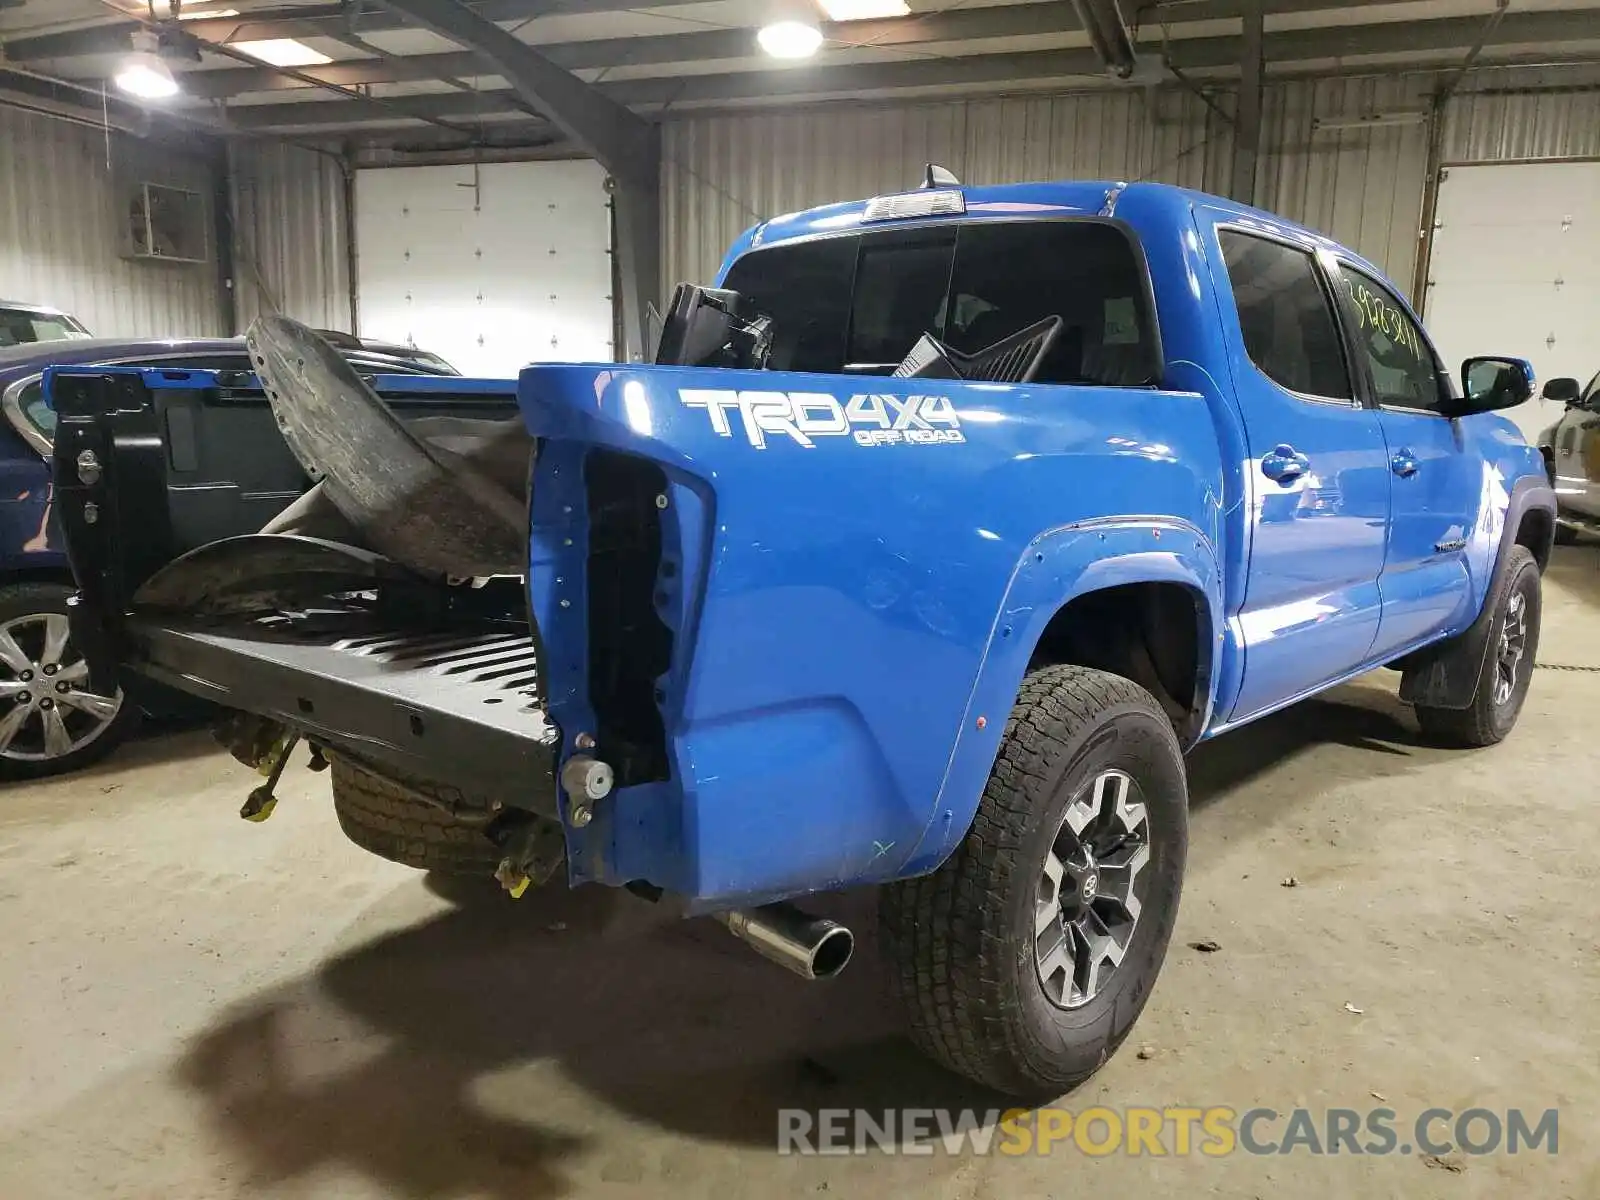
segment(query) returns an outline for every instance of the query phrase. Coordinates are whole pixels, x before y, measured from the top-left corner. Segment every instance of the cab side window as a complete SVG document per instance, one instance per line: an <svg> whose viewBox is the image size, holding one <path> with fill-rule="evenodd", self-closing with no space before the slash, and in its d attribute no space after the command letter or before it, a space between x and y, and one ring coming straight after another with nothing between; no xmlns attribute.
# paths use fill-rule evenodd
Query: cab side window
<svg viewBox="0 0 1600 1200"><path fill-rule="evenodd" d="M1356 342L1367 363L1375 399L1382 407L1437 412L1446 396L1433 352L1424 334L1386 285L1347 265L1340 265Z"/></svg>
<svg viewBox="0 0 1600 1200"><path fill-rule="evenodd" d="M1247 351L1253 363L1267 376L1286 390L1311 397L1349 401L1354 395L1332 307L1311 254L1296 247L1233 230L1218 230Z"/></svg>

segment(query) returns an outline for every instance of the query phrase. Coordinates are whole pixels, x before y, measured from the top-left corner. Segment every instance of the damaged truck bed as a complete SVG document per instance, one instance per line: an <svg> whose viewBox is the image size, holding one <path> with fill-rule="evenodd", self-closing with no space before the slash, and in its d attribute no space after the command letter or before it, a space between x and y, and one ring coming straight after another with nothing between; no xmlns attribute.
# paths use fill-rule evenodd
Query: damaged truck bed
<svg viewBox="0 0 1600 1200"><path fill-rule="evenodd" d="M59 372L50 384L58 413L58 501L81 591L73 622L95 672L108 676L123 664L118 682L137 693L144 681L333 737L374 761L413 772L442 757L462 763L463 784L490 790L511 778L550 779L554 733L544 716L537 653L519 577L526 554L526 488L531 439L516 414L513 385L436 378L380 377L368 383L308 330L261 326L249 344L262 376L300 388L294 372L323 371L323 387L298 389L326 409L303 413L273 383L203 371L119 368ZM535 806L554 812L553 787L545 787ZM152 706L170 705L172 693L145 691ZM477 586L447 587L446 576L474 578ZM342 480L366 481L353 493Z"/></svg>

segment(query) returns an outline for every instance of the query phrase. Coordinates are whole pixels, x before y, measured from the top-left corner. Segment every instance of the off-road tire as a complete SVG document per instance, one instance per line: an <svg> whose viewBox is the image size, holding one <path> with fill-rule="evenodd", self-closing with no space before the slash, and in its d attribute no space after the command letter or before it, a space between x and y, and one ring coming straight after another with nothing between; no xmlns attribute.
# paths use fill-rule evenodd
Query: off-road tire
<svg viewBox="0 0 1600 1200"><path fill-rule="evenodd" d="M1477 680L1471 703L1466 708L1456 709L1417 705L1415 711L1421 731L1428 739L1455 746L1484 747L1501 742L1514 728L1530 686L1538 646L1541 612L1541 579L1537 563L1531 551L1522 545L1511 545L1504 570L1500 572L1485 603L1492 614L1488 644L1476 648L1464 642L1448 651L1456 655L1481 654L1482 663L1462 663L1463 670L1477 669ZM1514 688L1505 704L1496 703L1494 695L1498 638L1512 597L1520 593L1526 600L1526 641Z"/></svg>
<svg viewBox="0 0 1600 1200"><path fill-rule="evenodd" d="M342 831L356 845L383 858L418 869L456 875L492 875L503 855L482 831L482 825L457 820L443 805L452 803L459 794L453 789L418 779L397 780L378 774L347 758L334 757L330 770L335 811ZM440 804L429 803L423 796L439 797Z"/></svg>
<svg viewBox="0 0 1600 1200"><path fill-rule="evenodd" d="M118 747L137 726L139 719L138 707L125 699L117 714L92 741L77 749L54 758L37 760L10 759L0 755L0 783L57 776L79 770L103 759ZM67 615L67 600L76 590L70 585L47 582L25 582L0 587L0 626L15 619L43 614Z"/></svg>
<svg viewBox="0 0 1600 1200"><path fill-rule="evenodd" d="M951 1070L1020 1100L1056 1098L1092 1075L1126 1038L1147 1000L1165 956L1177 913L1187 846L1187 790L1182 754L1169 719L1153 695L1124 678L1076 666L1052 666L1028 675L1007 723L997 759L969 832L950 858L932 874L890 885L881 892L879 911L880 937L893 992L918 1047ZM1102 991L1079 1008L1058 1008L1045 995L1035 960L1035 910L1040 874L1069 802L1110 767L1125 771L1140 786L1147 809L1153 879L1125 956Z"/></svg>

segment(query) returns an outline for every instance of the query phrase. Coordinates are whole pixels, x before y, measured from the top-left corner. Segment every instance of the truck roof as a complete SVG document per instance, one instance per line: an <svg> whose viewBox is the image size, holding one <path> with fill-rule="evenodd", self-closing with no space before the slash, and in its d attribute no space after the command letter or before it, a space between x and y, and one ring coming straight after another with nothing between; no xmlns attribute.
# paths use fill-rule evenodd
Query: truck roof
<svg viewBox="0 0 1600 1200"><path fill-rule="evenodd" d="M965 201L965 212L920 214L914 218L920 221L1001 219L1025 216L1114 216L1118 207L1135 195L1170 207L1174 218L1197 202L1234 215L1251 225L1288 234L1343 253L1364 268L1381 275L1381 270L1327 236L1275 214L1197 190L1150 182L1088 181L1056 181L993 185L963 185L931 189L936 192L960 191ZM733 247L723 268L746 251L787 241L843 232L864 226L875 228L893 227L893 220L866 220L871 198L832 204L776 217L750 229ZM918 191L894 194L915 197Z"/></svg>

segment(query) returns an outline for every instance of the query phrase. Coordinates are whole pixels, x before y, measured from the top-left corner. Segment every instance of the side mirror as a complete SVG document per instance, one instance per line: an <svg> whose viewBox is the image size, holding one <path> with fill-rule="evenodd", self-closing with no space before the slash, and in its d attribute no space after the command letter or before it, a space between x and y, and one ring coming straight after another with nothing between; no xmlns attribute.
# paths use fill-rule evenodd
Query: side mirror
<svg viewBox="0 0 1600 1200"><path fill-rule="evenodd" d="M1581 393L1581 386L1577 378L1559 377L1547 381L1542 392L1543 399L1559 402L1571 406L1579 400Z"/></svg>
<svg viewBox="0 0 1600 1200"><path fill-rule="evenodd" d="M1464 396L1460 410L1461 415L1507 409L1525 402L1534 396L1535 374L1531 363L1524 359L1492 357L1474 357L1464 361L1461 372Z"/></svg>

